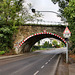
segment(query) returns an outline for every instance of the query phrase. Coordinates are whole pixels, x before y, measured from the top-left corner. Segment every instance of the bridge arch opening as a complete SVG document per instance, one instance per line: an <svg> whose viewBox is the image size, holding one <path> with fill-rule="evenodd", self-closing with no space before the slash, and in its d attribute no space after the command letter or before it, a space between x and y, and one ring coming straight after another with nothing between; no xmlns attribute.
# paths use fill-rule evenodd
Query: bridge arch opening
<svg viewBox="0 0 75 75"><path fill-rule="evenodd" d="M67 42L65 41L66 40L59 36L59 35L48 32L42 32L40 33L36 33L32 35L31 35L25 39L19 44L18 50L19 54L21 52L25 53L26 52L30 52L31 49L34 44L40 40L46 38L54 38L59 40L63 42L65 45L65 47Z"/></svg>

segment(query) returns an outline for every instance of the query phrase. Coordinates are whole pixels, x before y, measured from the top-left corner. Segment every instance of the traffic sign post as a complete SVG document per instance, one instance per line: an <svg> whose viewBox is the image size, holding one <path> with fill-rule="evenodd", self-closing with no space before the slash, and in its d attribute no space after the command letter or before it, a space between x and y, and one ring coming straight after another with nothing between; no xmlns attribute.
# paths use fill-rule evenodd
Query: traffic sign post
<svg viewBox="0 0 75 75"><path fill-rule="evenodd" d="M66 52L66 63L68 63L68 40L71 35L71 33L69 29L68 28L67 26L63 33L63 35L67 43L66 44L67 49Z"/></svg>
<svg viewBox="0 0 75 75"><path fill-rule="evenodd" d="M68 41L66 44L67 48L66 53L66 63L68 63Z"/></svg>

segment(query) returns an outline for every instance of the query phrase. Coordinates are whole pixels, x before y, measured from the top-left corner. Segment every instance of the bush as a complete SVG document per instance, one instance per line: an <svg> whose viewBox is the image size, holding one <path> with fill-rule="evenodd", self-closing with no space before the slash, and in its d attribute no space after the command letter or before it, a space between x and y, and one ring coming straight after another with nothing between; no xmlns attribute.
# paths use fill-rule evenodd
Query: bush
<svg viewBox="0 0 75 75"><path fill-rule="evenodd" d="M52 44L49 44L49 48L52 48Z"/></svg>
<svg viewBox="0 0 75 75"><path fill-rule="evenodd" d="M4 52L9 53L11 51L8 49Z"/></svg>
<svg viewBox="0 0 75 75"><path fill-rule="evenodd" d="M60 45L56 45L56 48L60 48Z"/></svg>
<svg viewBox="0 0 75 75"><path fill-rule="evenodd" d="M65 45L62 41L60 44L61 47L65 47Z"/></svg>
<svg viewBox="0 0 75 75"><path fill-rule="evenodd" d="M53 40L52 43L54 46L58 45L58 44L57 40Z"/></svg>
<svg viewBox="0 0 75 75"><path fill-rule="evenodd" d="M69 51L70 53L71 54L75 54L75 47L74 49Z"/></svg>
<svg viewBox="0 0 75 75"><path fill-rule="evenodd" d="M41 46L33 46L32 49L32 51L39 50L40 50Z"/></svg>
<svg viewBox="0 0 75 75"><path fill-rule="evenodd" d="M5 51L0 51L0 55L1 55L5 54Z"/></svg>

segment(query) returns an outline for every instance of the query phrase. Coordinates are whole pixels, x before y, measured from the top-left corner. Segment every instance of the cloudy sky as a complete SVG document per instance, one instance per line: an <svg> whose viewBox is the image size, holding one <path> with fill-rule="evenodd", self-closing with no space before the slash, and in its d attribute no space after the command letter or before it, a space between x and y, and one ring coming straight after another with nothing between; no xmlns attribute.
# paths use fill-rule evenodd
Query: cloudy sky
<svg viewBox="0 0 75 75"><path fill-rule="evenodd" d="M26 3L31 3L33 7L34 8L38 11L54 11L58 13L60 12L58 12L59 8L58 4L54 4L50 1L52 0L25 0ZM42 14L44 15L43 18L44 21L48 21L61 22L61 18L56 16L58 15L57 14L48 12L43 12Z"/></svg>

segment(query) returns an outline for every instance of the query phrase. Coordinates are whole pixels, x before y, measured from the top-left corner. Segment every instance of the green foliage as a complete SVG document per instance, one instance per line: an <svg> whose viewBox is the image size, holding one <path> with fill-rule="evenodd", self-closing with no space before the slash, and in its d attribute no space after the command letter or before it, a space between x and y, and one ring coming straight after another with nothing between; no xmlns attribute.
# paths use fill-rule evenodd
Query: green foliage
<svg viewBox="0 0 75 75"><path fill-rule="evenodd" d="M0 51L0 55L1 55L5 54L5 51Z"/></svg>
<svg viewBox="0 0 75 75"><path fill-rule="evenodd" d="M8 53L11 51L8 49L7 48L5 52Z"/></svg>
<svg viewBox="0 0 75 75"><path fill-rule="evenodd" d="M41 48L38 50L47 50L47 48Z"/></svg>
<svg viewBox="0 0 75 75"><path fill-rule="evenodd" d="M42 46L42 48L52 48L52 44L48 44L50 43L46 41Z"/></svg>
<svg viewBox="0 0 75 75"><path fill-rule="evenodd" d="M58 45L58 42L55 40L53 40L52 43L54 46Z"/></svg>
<svg viewBox="0 0 75 75"><path fill-rule="evenodd" d="M9 48L13 48L13 35L17 30L18 26L25 22L24 20L28 21L27 20L28 16L30 16L30 15L25 7L24 8L22 2L23 4L23 0L1 0L0 3L0 51L2 51L3 50L9 52L7 51ZM25 16L25 20L24 18Z"/></svg>
<svg viewBox="0 0 75 75"><path fill-rule="evenodd" d="M57 45L54 47L59 48L60 48L60 45Z"/></svg>
<svg viewBox="0 0 75 75"><path fill-rule="evenodd" d="M75 50L75 0L52 0L52 1L55 5L57 2L60 8L59 11L60 12L62 17L64 17L62 19L66 18L66 22L67 21L69 25L69 29L70 29L72 35L70 39L71 40L70 44L71 42L71 47L70 48L71 50Z"/></svg>
<svg viewBox="0 0 75 75"><path fill-rule="evenodd" d="M49 48L52 48L52 44L49 44Z"/></svg>
<svg viewBox="0 0 75 75"><path fill-rule="evenodd" d="M38 41L38 45L40 45L40 41Z"/></svg>
<svg viewBox="0 0 75 75"><path fill-rule="evenodd" d="M12 48L11 43L12 45L12 38L13 32L8 28L10 27L3 27L1 28L0 29L0 50L6 50L8 46L9 47Z"/></svg>
<svg viewBox="0 0 75 75"><path fill-rule="evenodd" d="M21 10L22 6L22 5L21 1L23 0L19 1L21 0L2 0L4 1L0 3L0 12L1 16L0 14L1 20L3 23L4 21L7 26L9 25L10 26L15 26L16 22L18 21L19 23L20 18L19 13L22 9ZM10 23L11 21L11 25ZM20 4L20 5L19 6L19 4Z"/></svg>
<svg viewBox="0 0 75 75"><path fill-rule="evenodd" d="M38 46L34 46L32 47L32 51L39 50L47 50L47 48L52 48L52 44L48 44L50 43L46 41L44 44L44 45L39 46L41 45Z"/></svg>
<svg viewBox="0 0 75 75"><path fill-rule="evenodd" d="M65 45L62 41L60 44L61 47L65 47Z"/></svg>
<svg viewBox="0 0 75 75"><path fill-rule="evenodd" d="M40 50L41 46L33 46L32 49L32 51L39 50Z"/></svg>
<svg viewBox="0 0 75 75"><path fill-rule="evenodd" d="M69 6L64 9L65 14L64 15L68 22L70 31L71 31L71 35L72 33L70 40L71 40L70 44L71 42L71 48L69 49L74 50L75 50L75 0L70 0L69 5Z"/></svg>
<svg viewBox="0 0 75 75"><path fill-rule="evenodd" d="M27 8L26 9L23 5L23 0L0 0L0 51L4 50L4 51L8 52L10 51L8 50L13 48L13 34L16 32L19 25L23 25L24 23L28 21L32 21L34 18L39 17L40 17L40 14L36 14L32 17L28 11Z"/></svg>
<svg viewBox="0 0 75 75"><path fill-rule="evenodd" d="M49 42L46 41L43 45L43 48L45 48L49 47Z"/></svg>
<svg viewBox="0 0 75 75"><path fill-rule="evenodd" d="M53 44L55 48L60 48L60 45L58 45L58 41L57 40L53 40L52 43Z"/></svg>

